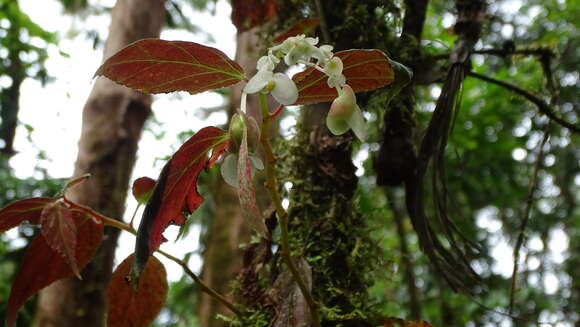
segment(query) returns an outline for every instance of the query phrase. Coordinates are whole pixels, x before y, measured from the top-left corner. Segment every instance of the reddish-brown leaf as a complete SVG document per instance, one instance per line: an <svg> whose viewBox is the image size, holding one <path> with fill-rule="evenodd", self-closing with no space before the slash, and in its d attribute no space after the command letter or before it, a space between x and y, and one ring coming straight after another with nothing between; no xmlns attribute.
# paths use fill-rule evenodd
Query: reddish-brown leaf
<svg viewBox="0 0 580 327"><path fill-rule="evenodd" d="M237 191L241 208L241 212L243 216L253 229L260 233L265 238L269 239L269 235L268 230L264 222L262 214L257 204L252 175L248 149L248 134L247 123L244 127L238 158L237 174L238 184Z"/></svg>
<svg viewBox="0 0 580 327"><path fill-rule="evenodd" d="M113 274L107 290L107 300L108 306L107 327L146 327L153 321L160 311L165 303L168 287L166 275L166 271L162 263L156 257L151 256L148 261L139 280L138 287L135 289L130 281L130 273L133 261L133 255L129 255L117 268Z"/></svg>
<svg viewBox="0 0 580 327"><path fill-rule="evenodd" d="M79 271L76 260L76 254L77 230L72 211L61 201L56 201L45 206L42 210L40 220L41 226L41 233L49 246L63 257L76 276L80 278Z"/></svg>
<svg viewBox="0 0 580 327"><path fill-rule="evenodd" d="M299 34L312 35L315 30L320 24L320 19L316 18L312 18L310 19L304 19L298 22L286 31L278 36L271 41L274 43L280 43L287 39L287 38L299 35Z"/></svg>
<svg viewBox="0 0 580 327"><path fill-rule="evenodd" d="M140 177L133 182L132 189L132 193L135 199L141 204L146 204L149 199L152 193L156 183L154 179L147 177Z"/></svg>
<svg viewBox="0 0 580 327"><path fill-rule="evenodd" d="M10 327L15 325L18 311L26 301L30 297L55 281L73 276L74 273L70 266L65 260L62 255L53 250L47 243L45 239L42 235L37 235L30 244L23 259L19 272L14 281L6 309L6 315L7 325ZM84 268L92 258L102 240L103 234L103 224L98 224L87 215L78 211L73 211L72 214L77 229L76 242L76 261L79 269Z"/></svg>
<svg viewBox="0 0 580 327"><path fill-rule="evenodd" d="M192 42L180 41L168 41L157 39L143 39L129 45L105 61L97 71L94 76L103 75L120 84L145 93L166 93L176 91L186 91L193 94L229 86L245 79L245 75L242 67L227 57L224 53L217 49Z"/></svg>
<svg viewBox="0 0 580 327"><path fill-rule="evenodd" d="M347 50L336 53L335 56L339 57L344 62L343 74L345 75L347 84L350 85L354 92L373 90L389 84L394 81L394 72L390 64L387 56L382 52L378 50ZM327 80L327 76L321 72L311 67L302 72L295 75L292 78L298 87L299 97L295 104L309 104L321 102L328 102L337 97L337 93L336 89L328 87Z"/></svg>
<svg viewBox="0 0 580 327"><path fill-rule="evenodd" d="M215 127L205 127L192 136L187 142L183 144L166 164L162 171L144 212L139 226L135 254L135 276L138 277L140 272L148 258L165 240L162 234L169 224L183 225L185 221L182 213L190 213L196 210L204 200L197 190L197 178L203 170L210 167L224 151L229 138L227 132ZM213 149L211 160L208 154Z"/></svg>
<svg viewBox="0 0 580 327"><path fill-rule="evenodd" d="M37 225L40 224L40 215L43 208L48 204L54 201L54 199L41 197L42 198L31 198L18 201L9 204L0 210L0 233L2 233L21 224L22 222L27 221L31 224Z"/></svg>
<svg viewBox="0 0 580 327"><path fill-rule="evenodd" d="M238 30L239 32L244 31L263 24L275 18L276 14L274 2L273 0L232 0L232 7L231 20Z"/></svg>

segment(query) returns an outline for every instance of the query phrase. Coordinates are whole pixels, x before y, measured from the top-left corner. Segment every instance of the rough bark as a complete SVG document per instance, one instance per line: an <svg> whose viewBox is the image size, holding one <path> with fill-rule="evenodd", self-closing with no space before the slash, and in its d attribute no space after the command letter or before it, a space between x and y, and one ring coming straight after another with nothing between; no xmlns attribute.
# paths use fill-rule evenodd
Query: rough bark
<svg viewBox="0 0 580 327"><path fill-rule="evenodd" d="M118 218L122 217L130 177L136 158L137 145L144 124L150 113L151 97L117 85L104 78L99 78L96 82L83 110L83 122L74 177L89 173L93 176L86 182L77 186L69 192L69 197L76 202L87 205L108 216ZM55 283L43 291L39 298L36 326L69 326L100 327L105 325L105 288L111 274L119 230L107 229L104 242L93 260L81 273L83 280L71 279ZM142 38L158 37L165 14L163 0L118 0L112 12L112 19L104 51L104 58L107 58L129 43Z"/></svg>

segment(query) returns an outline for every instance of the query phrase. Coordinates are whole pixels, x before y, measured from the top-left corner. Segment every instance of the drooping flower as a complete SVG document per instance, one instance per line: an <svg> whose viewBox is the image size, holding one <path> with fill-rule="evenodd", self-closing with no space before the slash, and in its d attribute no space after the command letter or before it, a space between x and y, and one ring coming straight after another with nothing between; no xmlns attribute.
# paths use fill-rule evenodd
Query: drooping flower
<svg viewBox="0 0 580 327"><path fill-rule="evenodd" d="M282 73L274 73L269 70L262 70L252 77L248 83L244 88L244 92L248 94L256 93L262 91L266 93L271 93L274 98L280 103L286 105L290 105L297 101L298 95L298 89L292 80L286 75Z"/></svg>
<svg viewBox="0 0 580 327"><path fill-rule="evenodd" d="M333 102L326 119L326 123L329 130L335 135L341 135L352 129L356 136L362 141L364 141L366 137L366 128L364 118L360 109L356 102L356 97L351 87L347 83L342 88L341 93Z"/></svg>

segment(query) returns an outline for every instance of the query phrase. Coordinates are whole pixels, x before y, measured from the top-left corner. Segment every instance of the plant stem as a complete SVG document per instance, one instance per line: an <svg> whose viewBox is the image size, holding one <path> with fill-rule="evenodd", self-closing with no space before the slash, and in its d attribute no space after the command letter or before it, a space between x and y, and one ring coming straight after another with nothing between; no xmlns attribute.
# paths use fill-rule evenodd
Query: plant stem
<svg viewBox="0 0 580 327"><path fill-rule="evenodd" d="M200 289L216 299L228 308L241 320L243 319L243 313L232 303L226 298L201 280L188 266L186 262L170 254L159 249L155 251L164 256L168 259L180 265L187 275L191 277ZM101 215L92 209L69 200L63 196L63 200L72 207L102 221L103 225L114 227L128 232L136 236L137 232L132 226L121 221Z"/></svg>
<svg viewBox="0 0 580 327"><path fill-rule="evenodd" d="M275 206L281 230L281 252L282 258L300 289L309 307L311 315L312 323L313 327L320 327L320 319L318 311L318 306L306 284L300 274L291 256L289 241L288 222L288 215L282 204L280 195L277 188L277 181L275 167L276 158L273 153L272 147L269 140L269 124L273 117L270 115L264 94L260 93L259 98L260 109L262 117L262 125L260 137L260 141L265 157L265 165L266 179L265 186Z"/></svg>
<svg viewBox="0 0 580 327"><path fill-rule="evenodd" d="M157 250L157 252L169 259L180 265L188 276L189 276L197 283L199 288L204 292L205 292L219 301L228 308L242 321L243 313L232 303L229 300L209 286L204 283L188 266L186 262L167 253L161 250Z"/></svg>

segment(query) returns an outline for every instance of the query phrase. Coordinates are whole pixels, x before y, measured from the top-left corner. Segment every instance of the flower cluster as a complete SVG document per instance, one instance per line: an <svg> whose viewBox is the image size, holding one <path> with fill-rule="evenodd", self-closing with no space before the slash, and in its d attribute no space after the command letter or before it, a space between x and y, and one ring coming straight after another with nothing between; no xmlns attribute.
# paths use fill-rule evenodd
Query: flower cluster
<svg viewBox="0 0 580 327"><path fill-rule="evenodd" d="M359 139L364 140L365 134L362 112L356 103L356 98L351 87L346 84L346 79L343 73L343 63L341 59L333 54L333 46L327 45L316 46L319 38L306 37L304 34L288 38L284 42L269 49L268 54L260 58L257 63L257 73L250 80L244 89L244 93L249 94L260 92L269 93L281 104L288 105L295 103L298 98L298 90L293 81L286 74L273 72L281 61L281 57L288 66L302 64L318 70L328 76L328 86L337 90L338 97L334 100L327 118L327 126L333 134L340 135L352 129ZM242 103L242 108L246 107Z"/></svg>
<svg viewBox="0 0 580 327"><path fill-rule="evenodd" d="M285 74L274 71L283 58L285 64L289 66L300 64L317 69L328 77L327 82L328 86L337 90L337 97L332 104L326 120L327 127L334 135L341 135L351 129L359 139L364 140L366 135L364 119L361 111L356 102L356 98L353 90L346 82L346 78L343 74L344 65L340 57L334 55L332 46L328 45L317 46L318 38L307 37L303 34L293 37L287 38L283 43L269 48L267 55L260 58L257 63L257 72L248 82L244 88L242 96L241 113L235 115L230 126L230 131L233 141L229 156L225 158L221 171L224 178L230 185L237 186L236 166L238 149L236 145L236 140L242 138L239 134L245 123L249 122L248 131L255 136L252 119L244 116L246 95L261 92L265 94L271 94L275 100L284 105L292 105L298 100L298 89L294 82ZM255 169L263 169L263 164L258 158L250 154L251 166ZM252 142L250 136L250 148Z"/></svg>

